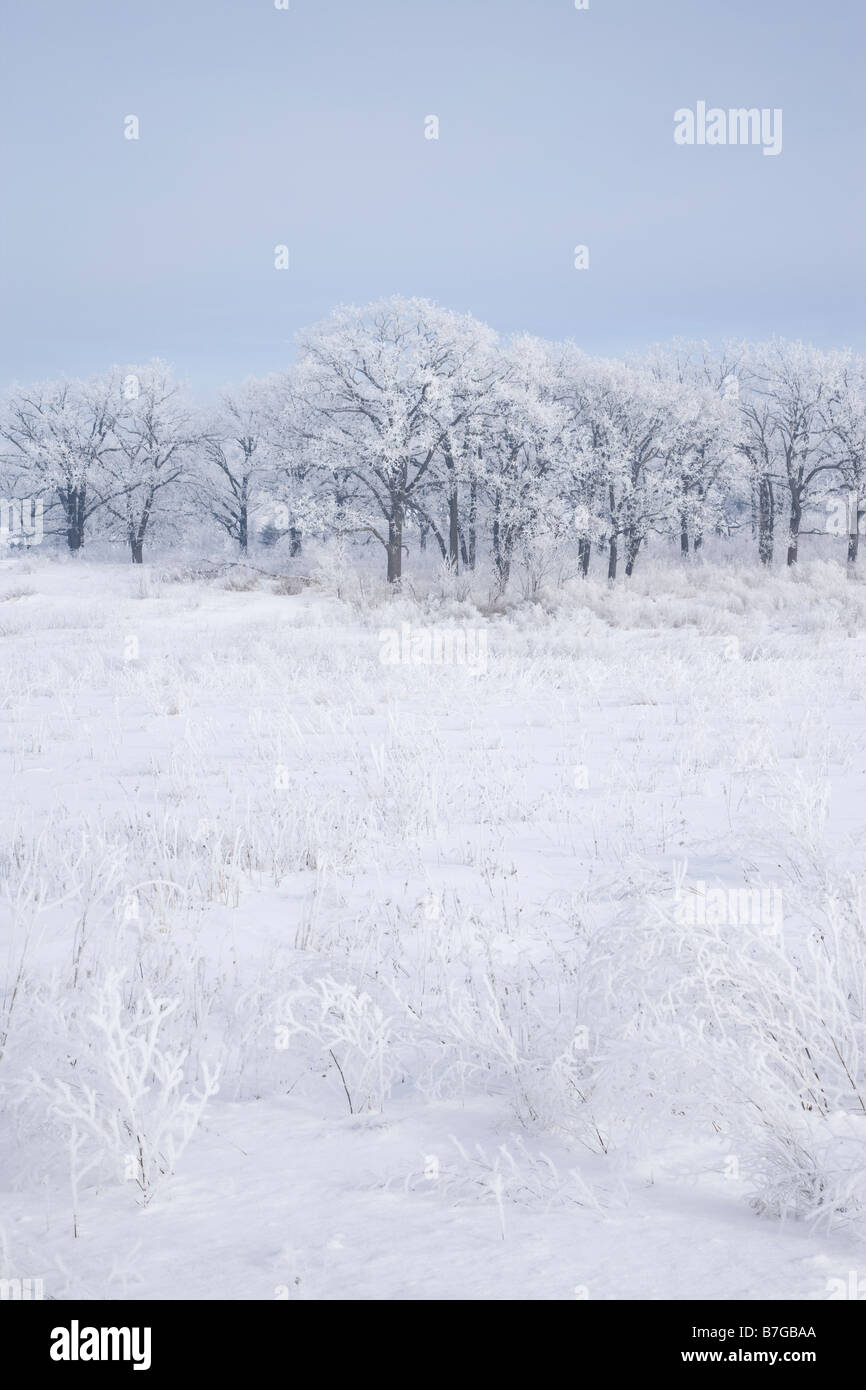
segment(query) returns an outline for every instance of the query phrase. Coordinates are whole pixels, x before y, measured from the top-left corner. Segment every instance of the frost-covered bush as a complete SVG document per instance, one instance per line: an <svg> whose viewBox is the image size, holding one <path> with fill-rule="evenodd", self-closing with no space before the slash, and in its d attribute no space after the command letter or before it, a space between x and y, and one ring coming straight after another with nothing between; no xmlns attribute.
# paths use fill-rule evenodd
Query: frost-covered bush
<svg viewBox="0 0 866 1390"><path fill-rule="evenodd" d="M612 1039L601 1085L606 1096L617 1097L658 1134L679 1115L695 1126L723 1134L751 1189L755 1208L769 1215L866 1222L866 950L866 932L858 888L851 882L813 896L825 905L819 919L791 921L782 931L769 930L767 923L687 921L667 902L647 897L643 915L624 914L609 941L613 957L626 964L611 972L611 990L626 1013Z"/></svg>
<svg viewBox="0 0 866 1390"><path fill-rule="evenodd" d="M217 1092L221 1061L194 1055L198 1036L188 1007L193 1000L187 976L175 966L174 984L187 986L182 996L155 995L147 985L116 968L107 967L67 994L45 989L35 1007L39 1022L63 1052L63 1063L52 1075L48 1068L33 1067L14 1098L23 1130L31 1134L46 1124L62 1137L71 1188L74 1226L77 1234L84 1180L133 1183L142 1205L148 1205L165 1178L171 1175L198 1126L207 1103Z"/></svg>

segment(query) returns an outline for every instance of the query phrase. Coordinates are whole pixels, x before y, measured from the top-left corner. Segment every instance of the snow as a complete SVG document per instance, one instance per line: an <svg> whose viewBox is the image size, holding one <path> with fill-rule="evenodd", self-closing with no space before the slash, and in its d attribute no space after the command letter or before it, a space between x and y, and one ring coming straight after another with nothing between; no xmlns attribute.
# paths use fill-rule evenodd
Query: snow
<svg viewBox="0 0 866 1390"><path fill-rule="evenodd" d="M245 591L145 567L33 557L0 564L2 763L0 950L0 1107L0 1277L43 1277L47 1297L311 1299L818 1299L862 1264L861 1133L852 1096L829 1092L827 1121L785 1108L784 1059L757 1078L779 1102L778 1150L730 1100L723 1073L747 1068L767 1039L758 1013L791 961L804 970L807 938L836 890L848 908L862 867L866 587L817 562L792 577L715 564L647 569L618 589L589 579L532 603L492 606L433 584L416 598L318 584L289 595L262 579ZM676 883L780 889L785 906L781 943L761 920L719 940L735 988L755 970L755 1014L726 1013L718 1035L701 1019L700 970L714 962L712 933L659 955L676 910ZM486 633L487 665L382 664L383 632L409 627ZM793 1211L784 1145L788 1122L850 1195ZM151 1188L145 1193L121 1092L140 1065L146 1081L134 1108ZM148 994L174 1003L150 1051L131 1009ZM183 1119L216 1064L221 1082L189 1136ZM99 1032L116 977L129 1035ZM682 1048L665 1020L667 989L679 991ZM851 1006L852 1064L862 1085L860 1016ZM808 1028L813 999L805 985L790 1006ZM572 1095L582 1076L591 1094L584 1105Z"/></svg>

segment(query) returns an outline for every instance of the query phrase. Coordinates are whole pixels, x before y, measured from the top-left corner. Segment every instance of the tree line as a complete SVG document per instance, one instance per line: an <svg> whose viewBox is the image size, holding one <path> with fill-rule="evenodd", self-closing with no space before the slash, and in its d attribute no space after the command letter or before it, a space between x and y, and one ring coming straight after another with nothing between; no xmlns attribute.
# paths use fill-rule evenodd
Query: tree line
<svg viewBox="0 0 866 1390"><path fill-rule="evenodd" d="M410 540L436 547L450 568L472 570L482 553L491 560L500 588L505 589L515 561L533 565L571 545L584 576L599 555L610 579L631 574L651 534L675 538L684 557L699 551L706 536L752 535L762 563L772 564L781 541L788 566L796 564L805 520L828 503L843 513L849 565L857 561L866 461L866 357L780 339L722 346L677 341L622 360L591 357L571 342L549 342L524 333L503 341L481 321L422 300L395 297L363 307L343 307L301 337L292 367L223 391L214 407L199 405L163 361L117 368L90 378L11 387L0 405L0 489L7 498L43 499L48 531L78 554L91 534L125 540L133 563L142 563L150 536L190 517L206 520L245 553L253 537L284 537L291 555L299 555L307 538L350 537L382 546L388 581L400 581Z"/></svg>

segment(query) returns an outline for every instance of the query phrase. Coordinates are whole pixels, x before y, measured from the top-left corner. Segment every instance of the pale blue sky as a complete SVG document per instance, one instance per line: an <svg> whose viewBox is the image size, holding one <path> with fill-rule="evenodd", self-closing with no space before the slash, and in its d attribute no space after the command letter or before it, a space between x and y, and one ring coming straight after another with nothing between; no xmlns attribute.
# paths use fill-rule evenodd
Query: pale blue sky
<svg viewBox="0 0 866 1390"><path fill-rule="evenodd" d="M503 332L523 328L552 337L572 337L589 351L618 352L671 336L787 335L866 348L864 277L864 8L861 0L594 0L580 13L570 0L293 0L287 13L266 0L88 0L75 4L29 0L6 14L2 48L3 214L2 231L3 383L163 356L202 388L281 367L291 359L294 334L341 302L358 302L394 292L423 295L478 315ZM782 107L784 144L778 159L751 147L683 148L673 142L673 112L701 99L718 106ZM123 139L123 119L133 113L141 119L140 141ZM590 270L573 270L574 244L590 245ZM291 247L291 270L272 268L277 243ZM424 140L424 117L440 116L440 141Z"/></svg>

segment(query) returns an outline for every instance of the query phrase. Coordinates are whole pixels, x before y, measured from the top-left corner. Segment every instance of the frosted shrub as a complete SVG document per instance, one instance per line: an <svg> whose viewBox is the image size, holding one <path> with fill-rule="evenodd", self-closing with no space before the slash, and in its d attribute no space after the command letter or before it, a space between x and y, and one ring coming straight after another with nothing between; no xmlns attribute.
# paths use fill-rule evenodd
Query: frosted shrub
<svg viewBox="0 0 866 1390"><path fill-rule="evenodd" d="M443 937L437 945L442 954L438 963L424 962L424 994L415 994L408 1006L411 1017L422 1017L428 1035L421 1049L428 1063L424 1089L442 1099L474 1092L507 1096L515 1115L524 1125L569 1135L596 1151L604 1150L607 1143L595 1119L591 1102L595 1073L597 1036L593 1030L594 1004L584 993L581 972L586 945L578 943L565 953L546 942L531 953L516 953L508 940L497 940L491 927L476 927L475 933L448 948Z"/></svg>
<svg viewBox="0 0 866 1390"><path fill-rule="evenodd" d="M87 1173L96 1170L114 1172L117 1178L136 1183L142 1204L147 1206L163 1179L171 1174L194 1134L207 1103L217 1090L219 1067L202 1062L202 1080L196 1089L186 1082L184 1068L190 1053L190 1042L171 1038L169 1024L182 1002L179 998L156 997L147 989L130 998L119 972L108 972L87 997L87 1013L77 1011L70 1016L67 1046L76 1048L74 1079L36 1080L52 1121L60 1124L67 1138L76 1227L80 1184Z"/></svg>
<svg viewBox="0 0 866 1390"><path fill-rule="evenodd" d="M350 983L337 981L329 976L295 986L281 998L275 1020L275 1046L285 1050L297 1036L312 1039L323 1058L329 1057L338 1071L350 1113L384 1109L398 1063L392 1032L392 1021L367 993L358 992Z"/></svg>
<svg viewBox="0 0 866 1390"><path fill-rule="evenodd" d="M508 1231L506 1208L513 1205L542 1209L575 1205L601 1211L599 1199L575 1166L563 1172L548 1154L539 1149L531 1150L520 1135L513 1136L491 1153L478 1143L471 1152L453 1135L449 1135L449 1147L457 1154L440 1159L438 1155L426 1156L423 1170L410 1174L404 1181L405 1188L416 1193L431 1192L452 1204L482 1203L495 1206L501 1238L506 1240Z"/></svg>
<svg viewBox="0 0 866 1390"><path fill-rule="evenodd" d="M866 936L858 898L850 892L827 898L823 922L774 934L761 925L684 922L656 901L649 903L645 919L620 925L619 948L629 950L634 972L623 970L616 988L631 1010L631 1019L615 1043L607 1078L629 1076L637 1110L651 1106L656 1122L668 1115L683 1115L723 1133L751 1186L755 1208L767 1214L839 1221L866 1217L866 1071L866 1010Z"/></svg>

